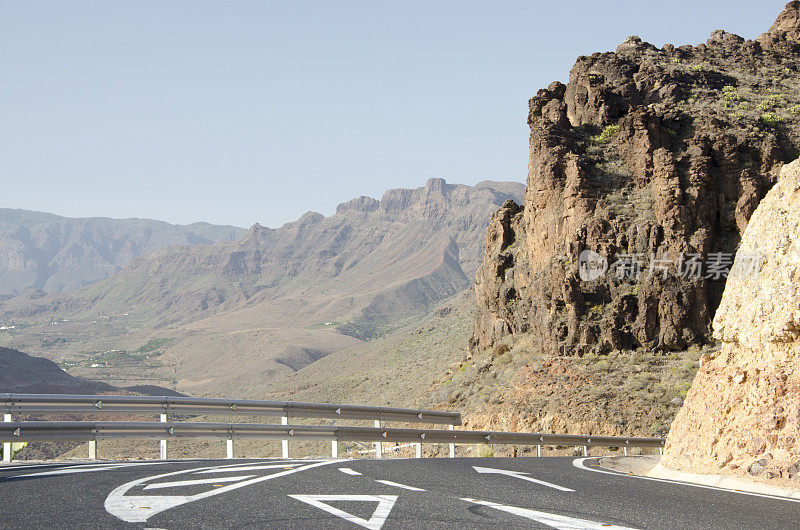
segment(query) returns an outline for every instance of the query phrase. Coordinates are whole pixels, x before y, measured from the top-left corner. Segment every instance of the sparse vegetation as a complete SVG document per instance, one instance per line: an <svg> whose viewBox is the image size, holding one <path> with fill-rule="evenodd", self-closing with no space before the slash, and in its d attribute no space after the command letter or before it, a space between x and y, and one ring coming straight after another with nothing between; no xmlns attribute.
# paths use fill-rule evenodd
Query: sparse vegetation
<svg viewBox="0 0 800 530"><path fill-rule="evenodd" d="M153 352L161 348L167 344L174 340L174 338L159 338L148 341L147 343L136 350L136 353L148 353Z"/></svg>
<svg viewBox="0 0 800 530"><path fill-rule="evenodd" d="M600 144L605 144L611 142L616 135L618 134L619 130L619 125L608 125L603 129L601 133L594 138L595 141Z"/></svg>
<svg viewBox="0 0 800 530"><path fill-rule="evenodd" d="M760 119L761 123L765 126L769 128L774 128L780 125L784 122L784 118L776 113L769 112L762 115Z"/></svg>
<svg viewBox="0 0 800 530"><path fill-rule="evenodd" d="M761 111L767 111L774 108L778 107L783 103L779 95L775 94L768 97L763 100L758 104L757 109Z"/></svg>
<svg viewBox="0 0 800 530"><path fill-rule="evenodd" d="M741 100L741 98L736 92L736 88L732 86L728 85L722 88L723 93L722 98L725 102L733 102Z"/></svg>
<svg viewBox="0 0 800 530"><path fill-rule="evenodd" d="M496 346L495 346L492 351L492 357L495 358L499 357L505 354L511 350L510 346L506 344L500 344Z"/></svg>

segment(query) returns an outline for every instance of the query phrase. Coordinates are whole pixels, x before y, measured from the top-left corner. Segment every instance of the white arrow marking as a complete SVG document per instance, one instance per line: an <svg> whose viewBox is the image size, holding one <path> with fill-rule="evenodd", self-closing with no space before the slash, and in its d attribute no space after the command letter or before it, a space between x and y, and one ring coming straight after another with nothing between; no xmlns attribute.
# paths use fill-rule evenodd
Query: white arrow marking
<svg viewBox="0 0 800 530"><path fill-rule="evenodd" d="M250 466L228 467L211 469L197 472L194 474L221 473L247 471L274 469L285 469L298 466L301 464L271 464L269 465L256 465Z"/></svg>
<svg viewBox="0 0 800 530"><path fill-rule="evenodd" d="M569 492L574 492L575 490L551 483L526 476L530 473L488 468L473 466L474 469L479 473L489 473L506 475L556 489L560 491Z"/></svg>
<svg viewBox="0 0 800 530"><path fill-rule="evenodd" d="M386 480L376 480L376 482L390 486L396 487L412 491L417 491L424 492L425 490L423 489L398 483Z"/></svg>
<svg viewBox="0 0 800 530"><path fill-rule="evenodd" d="M600 523L592 521L564 516L522 508L484 501L467 498L460 499L471 503L485 506L530 519L559 530L634 530L628 527L624 527Z"/></svg>
<svg viewBox="0 0 800 530"><path fill-rule="evenodd" d="M387 495L289 495L289 497L299 500L334 515L366 528L373 530L379 530L385 522L398 497ZM375 510L369 520L358 517L324 503L323 501L344 501L377 502L378 504Z"/></svg>
<svg viewBox="0 0 800 530"><path fill-rule="evenodd" d="M104 505L107 512L124 521L133 523L138 522L144 522L152 516L174 507L221 494L264 481L281 477L324 465L343 462L343 459L319 462L269 475L257 477L193 495L156 496L152 495L125 495L129 490L146 482L163 478L215 468L198 468L173 472L139 479L123 484L112 491L106 499Z"/></svg>
<svg viewBox="0 0 800 530"><path fill-rule="evenodd" d="M344 473L349 475L358 476L362 475L362 473L356 471L350 468L338 468L339 470L340 471Z"/></svg>
<svg viewBox="0 0 800 530"><path fill-rule="evenodd" d="M189 480L168 482L149 484L142 489L144 490L158 489L167 488L185 486L220 483L227 482L234 482L254 477L254 475L242 475L244 476L226 477L220 477L205 479L195 479Z"/></svg>

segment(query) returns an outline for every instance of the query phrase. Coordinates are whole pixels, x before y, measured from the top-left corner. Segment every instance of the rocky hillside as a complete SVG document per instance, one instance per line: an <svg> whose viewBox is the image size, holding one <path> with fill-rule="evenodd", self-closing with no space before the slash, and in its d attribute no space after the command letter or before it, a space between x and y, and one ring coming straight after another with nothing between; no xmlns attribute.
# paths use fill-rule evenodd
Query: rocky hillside
<svg viewBox="0 0 800 530"><path fill-rule="evenodd" d="M784 167L780 178L755 211L745 232L736 261L736 267L746 267L743 258L752 253L763 255L763 265L757 273L730 277L713 323L714 336L723 343L721 350L704 358L686 401L670 430L663 461L668 467L704 473L738 474L768 479L791 480L795 486L800 482L800 321L800 161Z"/></svg>
<svg viewBox="0 0 800 530"><path fill-rule="evenodd" d="M509 201L493 216L486 239L486 254L476 278L478 309L472 343L477 350L524 338L537 350L562 354L605 353L622 350L679 351L711 341L711 321L721 300L727 270L752 213L775 181L782 165L796 157L800 143L800 82L799 1L792 1L768 32L751 41L723 31L715 31L704 45L657 47L631 36L614 51L578 58L566 85L556 81L530 100L530 162L525 198L521 206Z"/></svg>
<svg viewBox="0 0 800 530"><path fill-rule="evenodd" d="M106 278L117 272L134 258L169 246L207 244L240 239L246 231L240 228L199 223L184 226L143 219L68 218L45 213L13 209L0 209L0 298L29 293L32 297L69 292Z"/></svg>
<svg viewBox="0 0 800 530"><path fill-rule="evenodd" d="M342 204L330 218L312 211L276 230L254 225L240 242L167 248L135 259L113 277L71 294L34 300L18 298L4 302L0 319L16 328L0 335L2 343L75 364L76 373L91 377L118 377L125 371L116 352L112 368L89 369L91 351L96 358L111 350L134 353L152 340L165 340L159 358L128 355L127 366L132 369L134 357L140 360L138 369L159 363L159 378L152 384L173 385L190 393L236 389L238 394L256 392L276 374L296 371L325 356L417 323L438 303L468 288L482 257L484 235L491 213L508 200L521 200L524 188L520 183L486 182L473 186L447 184L442 179L432 179L423 188L388 190L380 201L364 196ZM122 385L131 380L113 380L114 384Z"/></svg>
<svg viewBox="0 0 800 530"><path fill-rule="evenodd" d="M71 376L52 361L39 357L33 357L17 350L0 347L0 390L4 392L27 393L69 393L80 394L107 393L115 389L108 385Z"/></svg>

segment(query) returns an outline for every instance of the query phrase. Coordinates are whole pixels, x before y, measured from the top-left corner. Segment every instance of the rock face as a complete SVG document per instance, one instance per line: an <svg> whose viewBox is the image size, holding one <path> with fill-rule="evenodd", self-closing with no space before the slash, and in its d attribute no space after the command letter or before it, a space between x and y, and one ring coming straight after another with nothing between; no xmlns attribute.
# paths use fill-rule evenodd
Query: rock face
<svg viewBox="0 0 800 530"><path fill-rule="evenodd" d="M531 128L529 173L523 206L507 202L492 218L486 240L486 254L475 279L478 309L472 342L473 348L487 348L524 334L541 351L580 355L643 348L659 351L679 350L711 340L711 322L724 290L725 274L753 211L775 181L782 165L795 157L800 143L800 93L797 89L800 49L797 39L800 2L791 2L768 33L751 42L723 31L715 31L704 45L659 48L630 36L616 51L580 57L571 71L568 85L553 83L530 100L528 122Z"/></svg>
<svg viewBox="0 0 800 530"><path fill-rule="evenodd" d="M762 264L760 274L733 274L729 279L719 308L713 321L714 337L722 341L722 348L715 357L705 359L688 394L686 402L671 427L663 460L666 467L701 472L745 472L755 476L800 480L800 160L784 167L778 182L765 197L751 218L737 254L735 267L745 267L748 256L758 255Z"/></svg>

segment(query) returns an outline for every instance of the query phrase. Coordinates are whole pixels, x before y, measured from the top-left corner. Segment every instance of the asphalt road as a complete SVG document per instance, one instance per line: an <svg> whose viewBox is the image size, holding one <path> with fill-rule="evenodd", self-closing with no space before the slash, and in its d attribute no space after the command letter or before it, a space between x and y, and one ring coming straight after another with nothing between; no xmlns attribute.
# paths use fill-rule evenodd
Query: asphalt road
<svg viewBox="0 0 800 530"><path fill-rule="evenodd" d="M144 462L101 462L96 464L0 466L0 526L4 528L339 528L545 528L576 529L625 527L630 528L788 528L800 525L800 502L600 471L596 458L462 458L446 459L326 460L247 460Z"/></svg>

